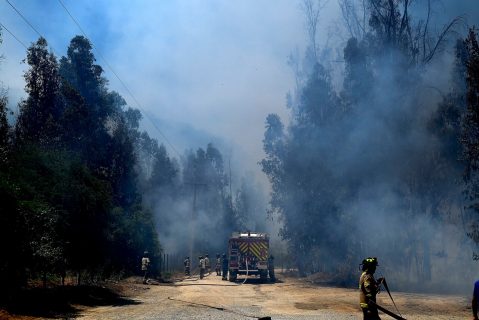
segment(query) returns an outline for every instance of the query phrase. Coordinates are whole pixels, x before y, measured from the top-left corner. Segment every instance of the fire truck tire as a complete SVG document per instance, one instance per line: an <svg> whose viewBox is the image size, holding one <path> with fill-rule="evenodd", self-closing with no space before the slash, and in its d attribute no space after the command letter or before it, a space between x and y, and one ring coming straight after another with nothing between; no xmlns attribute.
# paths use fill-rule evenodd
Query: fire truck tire
<svg viewBox="0 0 479 320"><path fill-rule="evenodd" d="M230 270L229 277L229 281L232 282L236 281L237 277L237 276L236 272L231 272Z"/></svg>
<svg viewBox="0 0 479 320"><path fill-rule="evenodd" d="M263 283L264 282L267 280L267 272L261 271L260 272L260 279Z"/></svg>

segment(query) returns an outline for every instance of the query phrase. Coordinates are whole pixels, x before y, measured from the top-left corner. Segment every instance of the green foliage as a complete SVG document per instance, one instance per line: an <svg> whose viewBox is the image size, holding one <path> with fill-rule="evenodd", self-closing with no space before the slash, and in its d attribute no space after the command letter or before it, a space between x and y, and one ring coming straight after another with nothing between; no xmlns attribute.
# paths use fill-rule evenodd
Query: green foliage
<svg viewBox="0 0 479 320"><path fill-rule="evenodd" d="M469 210L475 213L467 235L477 244L479 244L479 239L478 235L479 225L477 217L477 212L479 212L479 151L479 102L478 98L479 94L479 47L476 29L471 29L467 38L464 42L465 46L466 68L466 82L467 86L466 99L466 103L467 107L461 127L462 159L465 167L464 174L464 180L466 183L465 193ZM474 253L474 259L477 260L477 253Z"/></svg>
<svg viewBox="0 0 479 320"><path fill-rule="evenodd" d="M6 147L9 139L9 130L10 130L7 118L7 111L8 113L7 104L7 96L2 91L1 93L2 88L0 87L0 162L3 162L5 158Z"/></svg>
<svg viewBox="0 0 479 320"><path fill-rule="evenodd" d="M442 140L442 155L449 160L449 166L454 167L460 166L460 170L464 171L463 165L458 160L462 158L462 146L461 139L463 118L466 111L466 76L467 52L464 40L459 39L456 43L455 48L455 60L452 75L451 89L449 93L443 97L443 101L439 105L436 113L434 114L429 123L429 129Z"/></svg>
<svg viewBox="0 0 479 320"><path fill-rule="evenodd" d="M425 97L424 86L423 72L436 51L418 47L419 40L412 35L412 22L408 12L409 2L403 1L369 0L366 9L369 22L362 39L350 38L344 49L345 73L340 94L333 87L328 70L319 64L295 72L300 79L296 94L288 96L288 105L292 112L286 129L277 115L268 115L263 143L266 156L260 163L272 186L270 214L283 220L281 235L289 244L291 253L301 273L321 271L354 273L354 264L373 252L387 260L390 265L397 265L398 272L408 276L414 267L419 281L431 280L432 266L433 234L428 234L431 224L449 223L457 213L453 211L462 206L460 179L462 165L458 160L462 146L459 141L462 120L465 110L464 61L469 55L464 52L464 46L458 45L451 93L444 97L435 113L437 102ZM427 29L420 25L420 37L426 37ZM391 225L401 225L397 231L391 231ZM473 123L470 127L477 131L479 124ZM413 266L414 260L421 261L421 266ZM470 147L475 153L479 148Z"/></svg>
<svg viewBox="0 0 479 320"><path fill-rule="evenodd" d="M171 189L174 185L174 181L179 171L174 162L170 159L165 148L162 144L160 147L155 148L154 153L154 159L152 171L151 176L149 182L150 187L156 190L161 189Z"/></svg>
<svg viewBox="0 0 479 320"><path fill-rule="evenodd" d="M52 273L64 275L67 270L94 275L100 271L104 277L114 272L130 273L139 271L138 264L142 252L147 249L155 260L159 258L161 249L152 213L142 207L142 200L137 190L137 145L140 139L139 122L141 116L139 111L126 107L126 102L118 93L109 91L101 69L95 62L90 42L82 37L74 37L65 57L58 64L55 56L48 51L45 39L41 38L28 49L26 61L30 67L25 74L27 99L20 104L20 114L15 125L15 140L9 138L9 127L6 117L6 96L2 95L0 101L0 149L2 157L0 163L0 196L1 247L4 258L0 264L1 281L9 288L17 288L25 283L27 278Z"/></svg>
<svg viewBox="0 0 479 320"><path fill-rule="evenodd" d="M60 133L59 119L63 111L63 107L59 96L60 80L58 72L58 66L56 58L53 53L49 52L47 48L47 41L43 38L41 38L28 49L26 61L31 68L24 75L26 83L25 89L28 94L28 98L19 105L20 113L16 125L16 137L19 142L34 142L45 145L51 145L58 141Z"/></svg>
<svg viewBox="0 0 479 320"><path fill-rule="evenodd" d="M467 69L467 93L466 97L467 105L467 110L463 126L463 132L462 141L464 148L464 157L466 166L465 175L465 180L470 183L472 193L469 197L473 199L477 199L479 195L477 191L477 181L476 174L479 169L479 102L478 98L479 92L479 46L475 30L470 30L469 35L465 42L468 54Z"/></svg>
<svg viewBox="0 0 479 320"><path fill-rule="evenodd" d="M201 148L197 149L196 153L190 152L183 167L183 187L185 194L193 195L196 191L196 202L195 211L198 216L198 220L202 221L201 233L202 235L198 240L198 246L204 250L212 249L217 251L224 250L224 245L232 231L236 230L234 222L234 212L231 208L231 201L227 193L226 187L228 186L227 178L224 168L223 158L219 150L210 143L205 150ZM214 221L214 223L206 223L209 221Z"/></svg>
<svg viewBox="0 0 479 320"><path fill-rule="evenodd" d="M295 257L301 272L311 269L311 253L314 248L320 246L327 247L334 243L341 253L341 240L337 239L331 226L340 223L340 213L335 201L340 201L341 191L339 184L328 166L335 157L335 153L323 135L327 134L331 141L341 142L340 132L331 131L330 126L338 122L341 110L339 100L332 88L329 75L322 66L316 65L305 84L299 104L295 107L293 116L294 120L287 133L283 133L283 126L277 115L269 115L267 119L264 146L267 157L261 163L263 170L269 177L273 188L271 203L272 210L280 214L284 222L284 226L281 231L283 238L288 240L292 246ZM318 255L319 260L327 257ZM330 136L333 132L337 136ZM338 255L337 259L343 258Z"/></svg>
<svg viewBox="0 0 479 320"><path fill-rule="evenodd" d="M6 118L6 98L0 101L0 142L5 155L0 173L6 177L4 191L12 200L4 204L9 208L3 217L8 225L14 225L24 231L19 232L19 254L9 256L2 268L9 269L11 260L16 261L16 270L23 270L14 284L19 285L29 275L56 273L63 275L68 271L91 275L101 273L103 277L118 272L125 273L138 272L142 251L148 250L154 266L159 267L161 248L158 238L158 230L164 234L172 234L170 218L163 208L169 205L184 203L184 196L191 194L191 182L202 183L198 196L198 211L211 213L211 218L219 221L212 232L220 235L223 243L236 226L237 215L231 197L225 190L227 185L222 154L211 144L188 157L181 176L180 166L156 140L139 131L141 112L127 106L126 101L116 92L110 91L102 69L96 62L90 41L82 36L76 36L71 41L66 54L58 64L56 58L48 49L47 42L42 37L27 50L27 61L29 68L25 73L27 99L20 104L20 114L15 125L15 140L9 139ZM210 240L203 239L203 248L210 246Z"/></svg>
<svg viewBox="0 0 479 320"><path fill-rule="evenodd" d="M27 231L25 218L21 211L18 201L18 189L8 178L5 173L5 167L1 164L0 179L0 208L0 247L3 257L0 263L0 278L6 290L0 292L0 296L4 295L18 287L25 284L26 280L26 267L28 263L30 251L26 240L28 235Z"/></svg>
<svg viewBox="0 0 479 320"><path fill-rule="evenodd" d="M233 205L232 222L226 225L236 225L238 230L267 230L266 225L266 216L263 215L264 211L263 200L265 196L259 186L254 184L254 178L250 175L242 178L240 187L237 191L235 196Z"/></svg>
<svg viewBox="0 0 479 320"><path fill-rule="evenodd" d="M346 64L346 73L341 94L344 106L346 109L366 107L371 98L371 92L369 85L373 79L371 64L371 59L368 50L367 42L359 41L355 38L348 39L348 42L344 49L344 57ZM356 112L360 112L360 110L355 110Z"/></svg>
<svg viewBox="0 0 479 320"><path fill-rule="evenodd" d="M60 59L60 76L74 88L75 88L85 101L90 107L90 112L94 115L92 116L99 128L101 124L110 110L104 103L104 99L106 98L107 88L106 89L107 80L102 76L103 70L100 66L95 64L96 60L92 52L92 46L89 40L82 36L76 36L71 41L67 51L67 56Z"/></svg>

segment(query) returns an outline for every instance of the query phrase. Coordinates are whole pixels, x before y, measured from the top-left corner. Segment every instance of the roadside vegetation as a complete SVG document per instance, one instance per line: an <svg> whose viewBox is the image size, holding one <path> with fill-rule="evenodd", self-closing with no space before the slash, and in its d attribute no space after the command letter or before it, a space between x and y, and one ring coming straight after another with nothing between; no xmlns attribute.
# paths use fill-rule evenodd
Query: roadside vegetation
<svg viewBox="0 0 479 320"><path fill-rule="evenodd" d="M386 274L401 288L413 289L459 290L476 274L471 264L478 241L478 134L479 52L476 29L472 27L466 33L462 17L455 18L442 27L432 26L433 2L370 0L339 0L343 19L339 31L343 27L347 36L337 47L318 46L319 25L324 1L304 0L302 5L309 42L303 57L297 53L290 56L289 62L296 77L296 85L286 97L291 115L285 120L273 113L267 117L263 143L266 156L260 163L272 186L270 215L283 221L282 236L288 243L290 254L302 275L320 272L337 275L349 284L356 284L357 265L364 257L377 256ZM461 270L461 275L456 277L445 275L452 269Z"/></svg>

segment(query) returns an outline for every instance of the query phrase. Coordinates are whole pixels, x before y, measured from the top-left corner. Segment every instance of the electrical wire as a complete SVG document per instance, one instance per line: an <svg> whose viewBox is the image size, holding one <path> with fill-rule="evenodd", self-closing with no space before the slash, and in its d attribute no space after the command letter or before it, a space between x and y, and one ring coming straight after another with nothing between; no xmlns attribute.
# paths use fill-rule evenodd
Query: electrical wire
<svg viewBox="0 0 479 320"><path fill-rule="evenodd" d="M38 30L21 12L21 11L12 4L9 0L5 0L10 6L22 19L40 38L46 39ZM28 47L21 41L10 31L3 25L4 28L19 42L28 50ZM58 54L57 54L52 46L48 47L50 48L54 55L58 56ZM65 80L63 77L61 78Z"/></svg>
<svg viewBox="0 0 479 320"><path fill-rule="evenodd" d="M92 46L96 51L100 57L105 63L108 68L118 80L123 87L141 111L145 117L150 121L153 126L158 132L163 139L177 155L181 158L181 155L174 146L168 139L165 134L161 131L154 121L150 118L141 104L136 98L133 94L129 88L125 83L114 70L111 66L106 59L90 39ZM22 12L13 5L9 0L5 0L10 6L24 21L39 37L46 39L33 25L22 13ZM60 4L77 26L83 35L87 38L88 37L79 23L74 17L71 13L66 7L62 0L58 0ZM2 24L2 27L16 39L23 46L27 49L29 48L20 40L8 29ZM53 49L51 50L55 53Z"/></svg>
<svg viewBox="0 0 479 320"><path fill-rule="evenodd" d="M161 131L154 121L148 115L141 104L136 98L124 81L123 81L111 66L106 59L102 54L98 48L94 45L93 41L90 40L92 46L96 51L105 64L117 79L144 115L151 123L155 129L156 129L163 139L178 156L180 158L182 158L180 154L174 146L168 139L165 134ZM87 35L76 18L73 15L67 8L62 0L58 0L58 1L62 7L66 12L71 19L76 25L84 36L88 39L91 39Z"/></svg>
<svg viewBox="0 0 479 320"><path fill-rule="evenodd" d="M6 28L4 24L0 22L0 24L1 28L5 30L18 42L26 49L28 49L28 48L25 43L24 43L14 34L7 28Z"/></svg>
<svg viewBox="0 0 479 320"><path fill-rule="evenodd" d="M29 21L9 0L5 0L24 21L29 25L31 29L35 31L39 37L44 37L41 34Z"/></svg>

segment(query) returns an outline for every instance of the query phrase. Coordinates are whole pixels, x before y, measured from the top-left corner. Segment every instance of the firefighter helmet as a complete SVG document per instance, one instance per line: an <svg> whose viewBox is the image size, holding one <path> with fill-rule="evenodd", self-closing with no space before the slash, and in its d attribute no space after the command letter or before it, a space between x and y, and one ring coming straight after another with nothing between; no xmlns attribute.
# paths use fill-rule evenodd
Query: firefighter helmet
<svg viewBox="0 0 479 320"><path fill-rule="evenodd" d="M376 257L370 257L363 259L363 260L361 264L362 266L362 270L364 271L370 268L376 268L378 265L378 261Z"/></svg>
<svg viewBox="0 0 479 320"><path fill-rule="evenodd" d="M376 257L369 257L365 259L364 259L362 263L363 264L373 265L377 266L378 265L378 261Z"/></svg>

